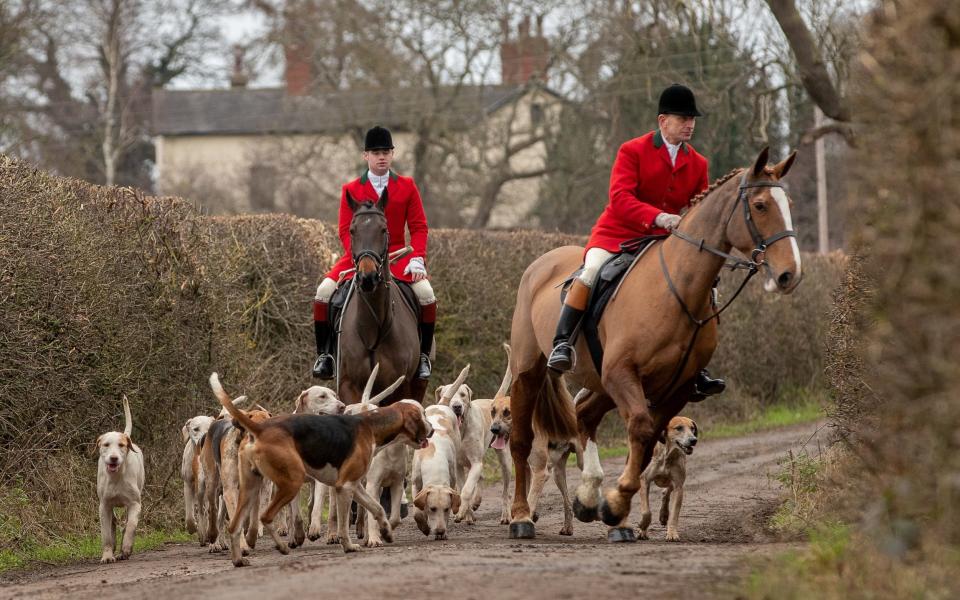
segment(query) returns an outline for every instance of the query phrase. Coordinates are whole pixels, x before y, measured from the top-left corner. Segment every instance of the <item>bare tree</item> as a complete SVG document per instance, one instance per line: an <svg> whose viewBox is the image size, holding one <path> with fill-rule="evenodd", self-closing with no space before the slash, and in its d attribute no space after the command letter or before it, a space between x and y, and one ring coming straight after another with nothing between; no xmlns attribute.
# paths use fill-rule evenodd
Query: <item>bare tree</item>
<svg viewBox="0 0 960 600"><path fill-rule="evenodd" d="M205 54L224 51L213 18L224 10L230 0L84 0L75 3L62 0L32 0L36 15L24 46L24 65L15 105L23 131L18 152L34 159L55 171L101 183L135 185L150 189L153 152L149 131L151 89L166 84L188 71L201 72Z"/></svg>

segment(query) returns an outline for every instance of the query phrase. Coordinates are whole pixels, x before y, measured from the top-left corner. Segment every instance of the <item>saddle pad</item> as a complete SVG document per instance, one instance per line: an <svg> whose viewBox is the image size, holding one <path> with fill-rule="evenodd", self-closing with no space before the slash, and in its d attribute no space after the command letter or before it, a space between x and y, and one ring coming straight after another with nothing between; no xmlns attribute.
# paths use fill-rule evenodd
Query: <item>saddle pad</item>
<svg viewBox="0 0 960 600"><path fill-rule="evenodd" d="M622 252L614 255L603 264L596 282L591 290L581 328L597 372L601 375L603 355L603 350L598 331L599 322L608 303L618 288L621 281L632 265L655 241L666 239L664 235L641 237L621 244ZM565 281L561 295L562 301L572 280L582 272L582 266Z"/></svg>

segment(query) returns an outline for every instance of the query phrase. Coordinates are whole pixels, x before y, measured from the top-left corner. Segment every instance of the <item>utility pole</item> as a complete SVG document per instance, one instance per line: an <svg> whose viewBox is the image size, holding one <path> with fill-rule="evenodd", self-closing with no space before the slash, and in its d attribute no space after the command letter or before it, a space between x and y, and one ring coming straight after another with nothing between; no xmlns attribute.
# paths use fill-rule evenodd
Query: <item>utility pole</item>
<svg viewBox="0 0 960 600"><path fill-rule="evenodd" d="M819 252L824 255L830 251L828 220L828 208L825 161L825 149L824 136L820 135L815 142L815 154L817 185L818 229ZM814 109L815 129L823 126L824 115L819 107L815 105Z"/></svg>

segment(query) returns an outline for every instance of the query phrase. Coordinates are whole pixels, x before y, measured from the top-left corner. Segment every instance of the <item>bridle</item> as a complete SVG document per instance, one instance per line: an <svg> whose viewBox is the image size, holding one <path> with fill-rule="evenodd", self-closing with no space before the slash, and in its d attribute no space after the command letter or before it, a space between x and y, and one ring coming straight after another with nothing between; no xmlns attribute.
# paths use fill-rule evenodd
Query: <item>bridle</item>
<svg viewBox="0 0 960 600"><path fill-rule="evenodd" d="M375 263L376 269L376 282L378 286L383 280L382 269L388 255L389 239L389 230L384 229L382 249L380 252L370 249L365 249L358 252L354 251L352 240L351 245L352 255L355 271L359 277L360 271L359 265L362 259L367 258L371 259ZM369 214L376 215L385 218L384 214L374 208L369 208L358 212L352 217L355 218Z"/></svg>
<svg viewBox="0 0 960 600"><path fill-rule="evenodd" d="M699 249L723 258L727 261L724 267L733 270L741 269L749 271L748 279L758 271L760 267L766 265L765 254L767 249L779 240L797 235L794 230L784 230L765 238L760 233L753 218L749 203L748 190L756 188L785 188L780 182L766 181L747 182L747 172L741 178L737 200L733 205L732 209L724 224L725 231L736 212L738 205L742 204L744 220L751 236L754 247L748 260L736 257L719 249L707 244L704 239L696 239L676 229L670 230L672 235L695 246ZM669 275L664 268L664 272L669 282Z"/></svg>
<svg viewBox="0 0 960 600"><path fill-rule="evenodd" d="M715 311L707 317L699 318L694 315L678 292L669 272L663 253L663 243L659 248L659 257L662 271L669 289L695 327L692 338L686 348L683 357L666 389L668 393L661 397L669 397L688 361L700 329L710 321L718 318L737 298L751 278L766 264L765 251L773 244L785 238L797 236L795 230L785 229L766 238L761 234L754 221L750 207L748 190L758 188L784 188L779 182L765 181L747 182L747 172L743 173L739 186L738 196L724 224L725 231L741 203L743 207L743 216L754 246L749 259L745 259L734 256L706 243L704 239L697 239L675 229L671 230L671 234L697 247L699 251L704 251L725 259L724 267L733 270L746 270L747 274L736 291L726 303L718 307L714 300L710 301Z"/></svg>

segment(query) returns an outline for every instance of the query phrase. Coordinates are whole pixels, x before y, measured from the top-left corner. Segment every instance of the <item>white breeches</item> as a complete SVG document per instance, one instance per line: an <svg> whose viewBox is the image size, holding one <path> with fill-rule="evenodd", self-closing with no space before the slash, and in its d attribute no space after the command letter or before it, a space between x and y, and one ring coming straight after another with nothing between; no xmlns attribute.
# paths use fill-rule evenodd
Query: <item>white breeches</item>
<svg viewBox="0 0 960 600"><path fill-rule="evenodd" d="M436 302L434 292L428 280L425 279L411 284L411 287L415 294L420 305L423 306ZM336 282L331 278L325 278L316 290L315 300L324 303L328 302L336 289Z"/></svg>
<svg viewBox="0 0 960 600"><path fill-rule="evenodd" d="M578 279L588 287L592 288L599 274L600 269L605 262L615 254L598 247L594 247L587 251L584 260L584 268Z"/></svg>

